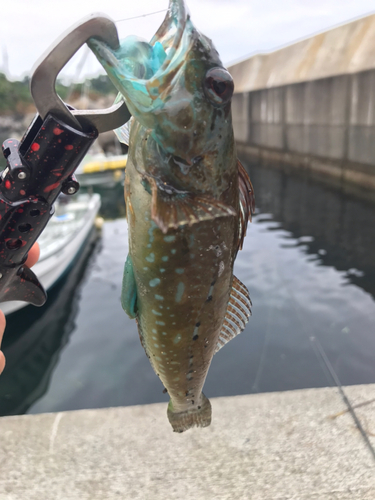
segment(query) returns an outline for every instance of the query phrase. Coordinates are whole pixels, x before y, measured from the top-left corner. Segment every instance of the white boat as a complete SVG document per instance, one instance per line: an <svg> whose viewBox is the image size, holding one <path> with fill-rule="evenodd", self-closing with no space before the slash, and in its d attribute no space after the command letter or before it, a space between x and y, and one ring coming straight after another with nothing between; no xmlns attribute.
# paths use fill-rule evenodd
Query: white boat
<svg viewBox="0 0 375 500"><path fill-rule="evenodd" d="M38 240L40 247L40 258L32 269L47 292L70 268L85 242L94 224L101 203L100 194L80 194L72 198L58 199L55 205L55 213ZM29 305L22 301L0 302L0 309L7 315Z"/></svg>
<svg viewBox="0 0 375 500"><path fill-rule="evenodd" d="M125 175L125 171L128 155L126 154L107 156L101 153L95 154L87 154L86 156L75 172L77 179L81 186L93 186L112 187L119 183L123 183Z"/></svg>

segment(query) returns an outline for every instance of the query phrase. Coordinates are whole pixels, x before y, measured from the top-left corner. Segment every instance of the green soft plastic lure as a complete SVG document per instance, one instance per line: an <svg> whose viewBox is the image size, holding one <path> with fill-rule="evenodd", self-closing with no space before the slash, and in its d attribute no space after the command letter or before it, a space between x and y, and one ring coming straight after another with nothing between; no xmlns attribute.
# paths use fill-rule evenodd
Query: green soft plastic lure
<svg viewBox="0 0 375 500"><path fill-rule="evenodd" d="M153 367L169 394L168 417L174 431L182 432L194 426L208 426L211 421L211 405L202 390L213 355L226 343L243 330L251 314L251 304L247 289L233 274L233 264L245 236L248 221L254 208L253 188L246 172L237 160L231 120L231 99L233 92L233 80L224 68L211 41L195 29L186 10L183 0L170 0L169 10L163 23L149 44L133 37L127 38L116 52L98 40L91 40L90 46L125 100L134 118L116 133L125 142L130 141L125 183L125 197L129 230L129 253L125 266L121 304L130 317L136 318L142 344Z"/></svg>

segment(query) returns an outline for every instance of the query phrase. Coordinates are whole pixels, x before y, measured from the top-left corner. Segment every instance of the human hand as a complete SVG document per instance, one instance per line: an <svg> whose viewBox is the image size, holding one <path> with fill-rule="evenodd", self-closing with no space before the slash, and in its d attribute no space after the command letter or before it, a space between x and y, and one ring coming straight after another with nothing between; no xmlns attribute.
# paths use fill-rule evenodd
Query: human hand
<svg viewBox="0 0 375 500"><path fill-rule="evenodd" d="M29 252L28 257L25 263L26 267L31 267L37 262L39 258L40 252L39 244L35 243ZM4 313L0 309L0 348L6 324L6 321ZM0 349L0 375L4 369L5 365L5 358L3 353Z"/></svg>

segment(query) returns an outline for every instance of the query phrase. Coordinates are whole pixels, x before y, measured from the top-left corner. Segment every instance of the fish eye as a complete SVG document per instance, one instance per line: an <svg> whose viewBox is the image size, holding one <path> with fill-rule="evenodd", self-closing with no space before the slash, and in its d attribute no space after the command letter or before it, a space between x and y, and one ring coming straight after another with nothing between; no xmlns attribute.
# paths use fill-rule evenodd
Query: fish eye
<svg viewBox="0 0 375 500"><path fill-rule="evenodd" d="M221 105L227 103L231 98L233 94L234 89L234 85L233 80L229 72L221 68L211 68L206 74L203 87L205 93L209 100L215 104Z"/></svg>

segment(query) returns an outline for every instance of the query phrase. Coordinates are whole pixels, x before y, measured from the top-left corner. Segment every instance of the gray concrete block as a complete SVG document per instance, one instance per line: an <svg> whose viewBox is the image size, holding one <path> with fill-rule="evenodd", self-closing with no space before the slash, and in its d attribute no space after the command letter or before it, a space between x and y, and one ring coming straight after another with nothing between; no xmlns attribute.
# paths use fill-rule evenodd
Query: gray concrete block
<svg viewBox="0 0 375 500"><path fill-rule="evenodd" d="M174 434L168 424L165 404L27 416L5 417L0 420L1 435L0 450L0 498L6 500L25 498L29 500L62 499L66 500L131 498L136 499L237 499L266 500L369 499L375 496L375 465L349 414L336 415L345 411L345 407L336 389L326 388L213 399L213 424L205 429L193 429L183 434ZM375 389L375 385L366 387L368 397Z"/></svg>
<svg viewBox="0 0 375 500"><path fill-rule="evenodd" d="M375 126L369 126L351 125L349 131L348 158L351 161L374 165L375 161Z"/></svg>
<svg viewBox="0 0 375 500"><path fill-rule="evenodd" d="M245 142L248 140L249 128L249 96L248 92L243 94L234 94L232 101L232 106L233 124L234 136L237 141L241 141Z"/></svg>

